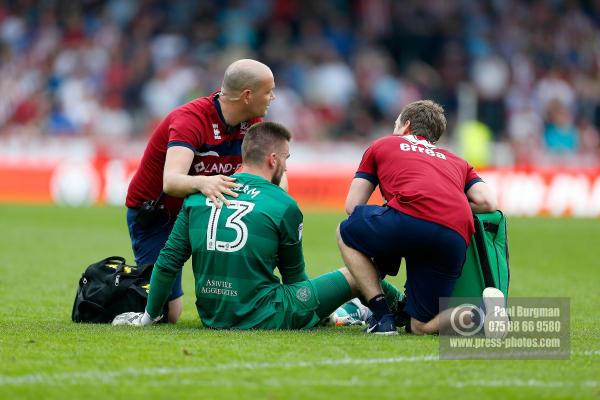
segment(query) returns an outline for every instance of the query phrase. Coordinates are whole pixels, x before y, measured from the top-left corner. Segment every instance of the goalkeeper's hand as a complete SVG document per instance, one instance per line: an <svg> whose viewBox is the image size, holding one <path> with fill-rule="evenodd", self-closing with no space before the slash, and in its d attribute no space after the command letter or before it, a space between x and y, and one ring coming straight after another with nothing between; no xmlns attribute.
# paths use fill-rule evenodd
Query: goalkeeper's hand
<svg viewBox="0 0 600 400"><path fill-rule="evenodd" d="M147 312L142 313L140 312L126 312L116 316L113 320L112 323L113 326L146 326L154 324L162 318L162 316L152 319Z"/></svg>

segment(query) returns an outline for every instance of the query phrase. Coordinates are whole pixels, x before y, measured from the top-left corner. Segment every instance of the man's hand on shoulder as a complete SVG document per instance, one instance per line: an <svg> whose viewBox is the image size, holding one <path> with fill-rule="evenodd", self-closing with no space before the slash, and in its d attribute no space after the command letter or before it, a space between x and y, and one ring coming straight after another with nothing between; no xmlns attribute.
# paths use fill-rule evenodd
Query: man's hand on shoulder
<svg viewBox="0 0 600 400"><path fill-rule="evenodd" d="M226 195L237 198L238 194L230 190L238 186L233 177L221 175L215 175L213 176L194 176L196 190L204 195L215 204L217 208L221 208L221 202L225 203L225 205L229 206L229 202L224 195Z"/></svg>

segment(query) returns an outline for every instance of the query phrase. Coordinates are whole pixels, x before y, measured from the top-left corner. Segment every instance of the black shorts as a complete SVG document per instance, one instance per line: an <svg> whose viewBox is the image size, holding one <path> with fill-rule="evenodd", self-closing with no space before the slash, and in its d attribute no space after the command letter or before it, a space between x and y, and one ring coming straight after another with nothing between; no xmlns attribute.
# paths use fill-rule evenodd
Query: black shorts
<svg viewBox="0 0 600 400"><path fill-rule="evenodd" d="M356 206L351 216L340 224L340 233L344 243L373 259L383 278L387 274L396 276L402 257L406 259L407 279L405 286L407 302L404 310L412 317L422 322L428 322L439 313L439 297L450 297L456 281L460 275L465 259L467 246L462 236L453 230L438 224L410 216L391 208L371 205Z"/></svg>

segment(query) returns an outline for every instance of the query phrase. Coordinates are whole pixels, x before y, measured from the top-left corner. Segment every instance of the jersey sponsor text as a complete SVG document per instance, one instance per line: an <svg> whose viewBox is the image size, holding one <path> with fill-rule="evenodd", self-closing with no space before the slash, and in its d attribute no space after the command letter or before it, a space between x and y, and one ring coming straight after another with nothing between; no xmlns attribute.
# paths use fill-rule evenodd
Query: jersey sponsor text
<svg viewBox="0 0 600 400"><path fill-rule="evenodd" d="M238 296L238 291L231 288L233 287L231 282L215 280L207 279L204 286L200 289L202 294L215 294L234 297Z"/></svg>
<svg viewBox="0 0 600 400"><path fill-rule="evenodd" d="M209 174L221 174L230 175L239 168L241 164L223 163L214 163L201 161L198 163L194 164L194 169L197 174L202 174L200 173Z"/></svg>

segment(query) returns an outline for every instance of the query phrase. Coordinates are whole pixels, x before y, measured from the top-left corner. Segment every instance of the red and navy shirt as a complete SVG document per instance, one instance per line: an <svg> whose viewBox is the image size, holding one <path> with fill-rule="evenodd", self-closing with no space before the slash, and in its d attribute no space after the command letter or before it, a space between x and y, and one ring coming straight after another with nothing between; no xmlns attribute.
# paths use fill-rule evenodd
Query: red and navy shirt
<svg viewBox="0 0 600 400"><path fill-rule="evenodd" d="M409 135L405 136L391 135L375 141L365 152L355 177L366 179L379 187L388 206L411 216L439 224L449 228L460 234L468 245L475 229L471 209L465 193L475 183L482 180L466 161L446 150L440 149L422 137Z"/></svg>
<svg viewBox="0 0 600 400"><path fill-rule="evenodd" d="M251 119L233 127L226 125L218 100L218 91L209 96L195 99L177 108L165 117L152 134L141 160L140 165L129 186L125 205L130 208L140 208L145 201L157 199L162 192L163 186L163 174L167 149L173 146L182 146L190 148L195 154L188 175L232 175L242 164L241 146L245 132L253 124L261 121L260 118ZM176 217L184 199L171 196L164 195L162 201L172 218Z"/></svg>

